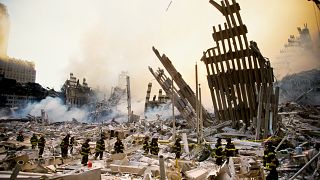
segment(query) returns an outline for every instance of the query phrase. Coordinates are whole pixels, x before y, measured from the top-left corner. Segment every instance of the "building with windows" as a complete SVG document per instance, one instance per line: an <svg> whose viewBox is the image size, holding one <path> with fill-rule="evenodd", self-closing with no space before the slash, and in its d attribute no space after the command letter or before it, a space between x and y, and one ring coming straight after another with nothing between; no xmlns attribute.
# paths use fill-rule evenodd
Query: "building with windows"
<svg viewBox="0 0 320 180"><path fill-rule="evenodd" d="M91 98L93 94L93 92L90 87L89 88L85 78L83 78L83 81L81 85L78 79L72 74L74 73L70 73L70 79L67 79L64 84L61 90L64 95L65 100L65 104L69 107L80 107L84 105L89 103Z"/></svg>
<svg viewBox="0 0 320 180"><path fill-rule="evenodd" d="M36 79L36 74L35 65L33 62L22 60L17 59L13 58L9 58L5 59L3 58L1 59L0 60L0 75L4 75L2 76L9 79L14 79L18 82L22 83L26 83L30 82L34 83Z"/></svg>
<svg viewBox="0 0 320 180"><path fill-rule="evenodd" d="M9 34L9 25L10 27L9 18L9 14L8 14L6 6L0 3L0 75L5 78L12 79L13 79L20 83L26 83L30 82L34 83L36 78L36 74L35 65L33 62L12 58L7 55L7 51Z"/></svg>

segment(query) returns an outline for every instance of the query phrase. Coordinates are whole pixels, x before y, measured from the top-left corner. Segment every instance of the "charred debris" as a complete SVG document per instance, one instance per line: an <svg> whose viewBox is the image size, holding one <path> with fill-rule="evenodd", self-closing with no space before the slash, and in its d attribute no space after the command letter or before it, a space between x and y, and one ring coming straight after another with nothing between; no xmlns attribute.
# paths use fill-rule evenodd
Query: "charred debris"
<svg viewBox="0 0 320 180"><path fill-rule="evenodd" d="M36 100L41 100L47 96L62 97L69 108L89 107L89 115L86 123L74 119L62 122L57 119L51 122L44 108L39 116L30 114L25 118L1 119L0 124L0 179L141 179L145 180L158 179L191 179L195 180L210 179L265 179L269 173L264 166L264 152L267 144L274 146L276 155L280 165L276 168L280 179L319 179L320 110L319 99L319 69L286 76L280 81L275 82L273 69L270 62L260 51L257 42L247 40L248 29L241 19L240 6L235 0L224 0L220 3L210 0L211 5L225 17L225 24L213 26L212 37L215 45L200 53L200 60L206 66L208 84L215 113L209 113L201 103L201 88L197 86L195 91L189 86L167 55L161 54L154 46L152 50L165 68L149 69L161 88L158 92L158 99L155 94L151 100L152 82L147 85L144 116L135 115L131 109L130 78L125 74L121 75L123 82L113 89L109 98L98 101L93 97L94 93L84 78L81 83L72 73L63 86L62 92L46 89L35 83L21 84L4 77L0 78L1 97L12 95L32 96ZM231 139L235 146L236 155L228 158L223 157L223 164L217 164L217 139L222 139L222 147L226 147L226 140ZM39 157L37 148L32 150L30 140L33 135L45 137L46 142L43 154ZM73 144L68 147L66 157L61 157L61 143L68 133L74 139ZM146 136L159 145L157 155L146 153L145 146ZM83 143L89 140L89 162L84 167L81 163ZM103 158L99 161L94 154L97 150L97 141L102 138L105 146ZM125 100L127 113L123 114L114 113L117 106ZM115 145L118 138L123 144L124 150L121 154L115 152ZM180 158L176 158L177 140L182 145ZM169 111L172 115L164 117L160 114L164 111ZM149 116L149 112L156 112L156 117ZM17 140L18 134L22 134L24 138ZM120 117L126 121L119 121Z"/></svg>

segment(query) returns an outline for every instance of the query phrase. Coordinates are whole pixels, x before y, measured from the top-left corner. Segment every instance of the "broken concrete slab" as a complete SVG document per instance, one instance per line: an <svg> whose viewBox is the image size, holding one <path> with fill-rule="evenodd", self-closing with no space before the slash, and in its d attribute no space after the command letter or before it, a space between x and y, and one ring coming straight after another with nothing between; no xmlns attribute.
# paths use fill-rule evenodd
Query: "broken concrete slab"
<svg viewBox="0 0 320 180"><path fill-rule="evenodd" d="M209 170L202 168L196 168L198 169L193 169L189 171L186 171L185 173L187 178L191 180L201 180L206 179L207 176L209 172Z"/></svg>

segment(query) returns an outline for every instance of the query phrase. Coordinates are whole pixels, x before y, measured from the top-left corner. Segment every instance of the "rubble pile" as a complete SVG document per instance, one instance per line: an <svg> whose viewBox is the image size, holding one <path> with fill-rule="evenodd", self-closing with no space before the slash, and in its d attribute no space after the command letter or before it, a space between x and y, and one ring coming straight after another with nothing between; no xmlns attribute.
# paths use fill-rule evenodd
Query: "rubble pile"
<svg viewBox="0 0 320 180"><path fill-rule="evenodd" d="M122 74L123 84L114 88L109 99L91 102L91 89L84 78L82 85L72 73L62 89L65 95L65 102L69 108L87 106L91 114L81 123L72 115L70 122L60 118L49 118L44 109L41 110L41 117L30 115L22 119L0 119L0 179L25 179L102 180L147 180L158 179L179 180L183 179L198 180L236 180L293 179L320 179L320 133L319 84L319 71L309 71L307 77L294 75L286 77L279 86L274 86L273 70L268 59L262 55L256 43L247 39L247 29L241 20L239 4L234 0L224 0L219 4L213 0L208 1L227 19L223 26L214 26L212 35L216 46L204 51L201 60L206 65L209 86L215 111L213 116L201 105L201 89L199 83L195 94L165 54L160 55L159 51L153 47L154 53L161 62L172 79L160 68L156 71L149 67L150 71L166 93L164 96L159 89L158 99L149 100L152 84L148 83L144 119L131 111L131 100L129 76ZM129 114L120 112L117 106L125 104ZM168 118L167 112L161 107L172 108L172 117ZM285 98L280 100L284 104L279 103L279 90ZM315 103L310 103L310 96L314 97ZM179 114L174 113L175 107ZM151 116L154 111L156 118ZM314 92L318 96L311 96Z"/></svg>
<svg viewBox="0 0 320 180"><path fill-rule="evenodd" d="M231 122L227 121L212 127L204 128L204 139L202 143L197 143L197 135L193 129L188 129L177 122L176 132L177 136L173 138L172 129L172 120L155 120L141 119L133 123L119 123L114 119L104 123L80 123L75 120L67 122L58 122L47 125L37 121L2 121L0 125L1 136L0 149L0 177L9 178L16 170L19 163L18 179L25 177L53 179L59 178L66 179L78 179L82 178L99 179L160 179L161 169L160 165L163 158L166 179L243 179L248 178L259 179L267 173L263 166L264 146L266 141L271 141L275 147L280 163L278 169L280 179L287 179L291 177L320 151L315 149L315 144L320 143L319 109L304 107L294 103L281 105L279 114L281 115L282 122L277 131L265 141L257 141L249 133L231 128ZM225 162L220 166L216 164L215 149L217 138L222 138L222 147L226 145L225 138L231 138L237 150L237 156L229 158L229 163ZM146 136L153 138L158 138L159 150L158 155L146 154L143 148L143 142ZM46 143L42 158L38 156L39 149L31 149L30 139L33 134L45 136ZM72 154L69 148L68 157L62 158L60 144L63 139L68 134L75 139ZM90 139L90 149L89 162L87 166L81 165L81 146L86 139ZM94 155L97 140L101 137L101 133L105 135L105 149L103 158L99 160L95 159ZM320 177L315 170L317 162L316 160L297 177ZM175 159L175 153L173 152L174 142L177 137L181 137L182 153L180 159ZM124 153L115 153L114 145L117 137L121 138L124 145ZM15 139L20 132L24 137L24 142L20 142Z"/></svg>

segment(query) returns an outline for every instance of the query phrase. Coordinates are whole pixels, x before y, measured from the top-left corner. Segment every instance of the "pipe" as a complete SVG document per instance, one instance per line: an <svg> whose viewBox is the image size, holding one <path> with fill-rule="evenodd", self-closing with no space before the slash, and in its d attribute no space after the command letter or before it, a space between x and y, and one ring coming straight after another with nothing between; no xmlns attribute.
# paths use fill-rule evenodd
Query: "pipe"
<svg viewBox="0 0 320 180"><path fill-rule="evenodd" d="M197 63L195 66L195 72L196 88L196 123L197 139L197 143L200 144L200 140L199 127L199 110L198 95L199 97L198 92L198 78Z"/></svg>
<svg viewBox="0 0 320 180"><path fill-rule="evenodd" d="M306 164L294 175L288 180L293 180L294 179L307 167L316 159L317 159L317 158L320 154L320 152L316 155Z"/></svg>
<svg viewBox="0 0 320 180"><path fill-rule="evenodd" d="M160 155L159 158L160 173L160 180L165 180L166 179L165 175L165 171L164 162L163 155Z"/></svg>
<svg viewBox="0 0 320 180"><path fill-rule="evenodd" d="M276 152L278 150L283 143L287 138L287 136L284 136L284 137L278 145L275 150Z"/></svg>

